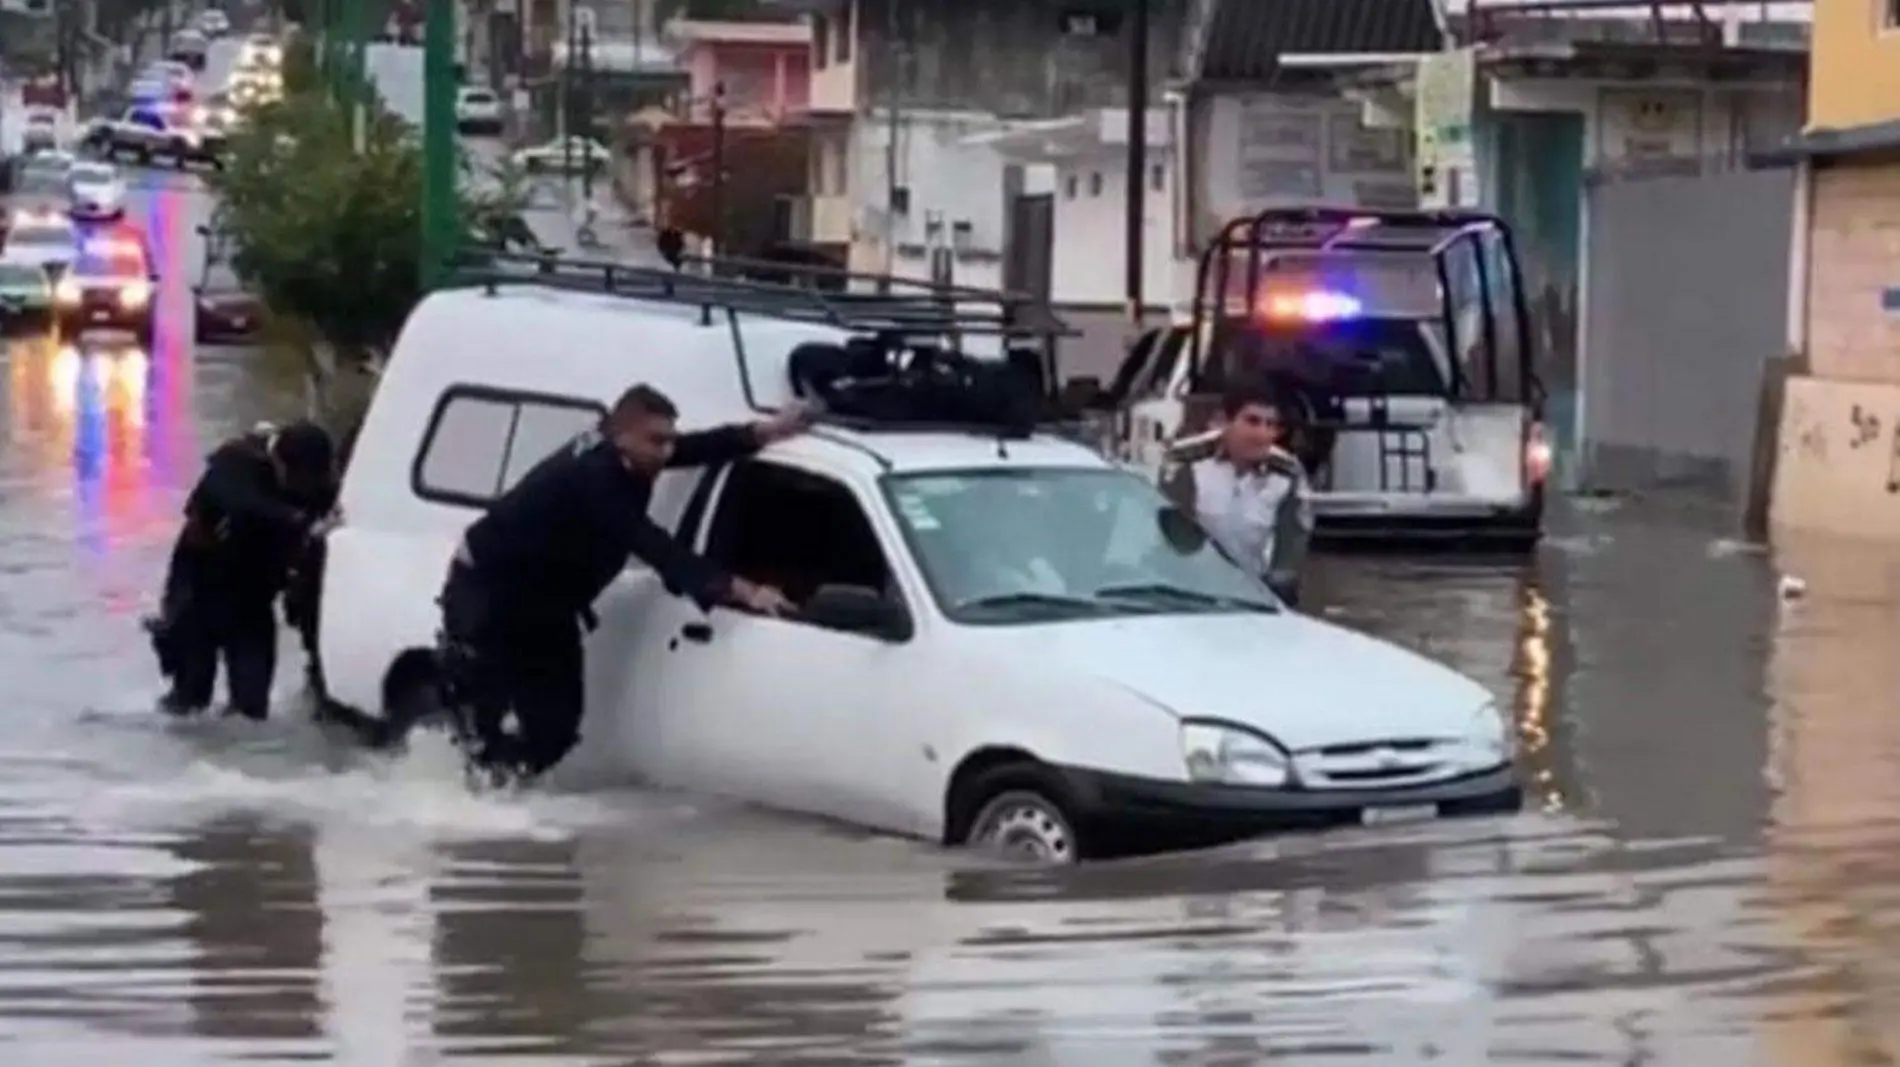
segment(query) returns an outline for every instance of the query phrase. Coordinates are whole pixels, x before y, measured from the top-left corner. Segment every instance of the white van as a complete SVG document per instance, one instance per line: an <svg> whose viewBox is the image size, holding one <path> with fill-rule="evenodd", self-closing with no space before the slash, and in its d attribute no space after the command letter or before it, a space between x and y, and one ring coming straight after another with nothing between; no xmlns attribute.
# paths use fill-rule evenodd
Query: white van
<svg viewBox="0 0 1900 1067"><path fill-rule="evenodd" d="M636 564L595 605L601 625L590 635L583 750L637 780L954 844L976 842L1064 861L1111 849L1132 831L1156 829L1185 844L1277 829L1517 809L1514 732L1481 685L1417 654L1285 609L1144 482L1090 449L1057 436L984 425L826 418L814 430L730 467L667 473L654 492L653 517L729 572L782 587L804 610L784 620L694 607ZM356 444L340 497L346 523L329 537L318 644L329 701L402 730L433 710L438 591L461 533L483 507L550 452L591 427L629 384L645 381L672 396L695 427L752 419L792 400L792 352L917 330L927 306L772 285L719 282L650 268L559 263L536 275L497 274L487 286L434 293L408 320Z"/></svg>

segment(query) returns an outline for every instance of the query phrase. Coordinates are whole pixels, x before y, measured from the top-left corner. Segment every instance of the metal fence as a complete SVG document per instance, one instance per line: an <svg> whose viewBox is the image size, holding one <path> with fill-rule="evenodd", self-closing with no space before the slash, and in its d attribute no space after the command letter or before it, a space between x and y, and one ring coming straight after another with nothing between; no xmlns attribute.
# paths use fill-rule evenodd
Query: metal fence
<svg viewBox="0 0 1900 1067"><path fill-rule="evenodd" d="M1745 171L1728 160L1708 160L1697 166L1678 165L1649 172L1595 174L1587 187L1580 372L1584 487L1601 490L1633 491L1687 483L1741 499L1750 464L1763 364L1784 349L1794 178L1792 169Z"/></svg>

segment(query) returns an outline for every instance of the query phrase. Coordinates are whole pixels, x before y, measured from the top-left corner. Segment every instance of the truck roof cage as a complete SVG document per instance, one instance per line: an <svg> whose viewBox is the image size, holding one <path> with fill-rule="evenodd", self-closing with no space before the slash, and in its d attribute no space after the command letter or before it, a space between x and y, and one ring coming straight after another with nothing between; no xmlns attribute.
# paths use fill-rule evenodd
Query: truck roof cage
<svg viewBox="0 0 1900 1067"><path fill-rule="evenodd" d="M1231 251L1262 247L1297 249L1354 251L1372 250L1438 252L1464 236L1506 228L1499 216L1484 212L1464 210L1388 210L1336 207L1273 208L1229 221L1215 240L1213 249Z"/></svg>
<svg viewBox="0 0 1900 1067"><path fill-rule="evenodd" d="M819 324L888 338L977 335L1046 340L1075 334L1043 300L1029 295L856 273L833 267L783 261L682 257L678 266L626 263L565 257L555 253L512 253L473 249L458 254L453 264L457 281L490 289L519 285L696 306L709 324L715 313L732 313Z"/></svg>

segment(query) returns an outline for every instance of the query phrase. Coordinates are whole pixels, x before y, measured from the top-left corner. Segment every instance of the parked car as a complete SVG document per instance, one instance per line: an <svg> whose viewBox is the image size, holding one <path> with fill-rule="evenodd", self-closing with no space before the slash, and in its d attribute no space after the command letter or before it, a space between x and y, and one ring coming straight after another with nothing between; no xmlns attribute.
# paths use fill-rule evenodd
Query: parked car
<svg viewBox="0 0 1900 1067"><path fill-rule="evenodd" d="M60 112L50 108L33 107L26 110L22 124L21 147L23 153L33 153L58 149L61 118Z"/></svg>
<svg viewBox="0 0 1900 1067"><path fill-rule="evenodd" d="M220 9L212 8L201 12L197 20L197 30L208 38L220 38L230 33L232 28L228 15Z"/></svg>
<svg viewBox="0 0 1900 1067"><path fill-rule="evenodd" d="M693 428L751 419L807 396L826 400L819 429L724 466L666 471L653 489L650 517L722 571L780 587L799 609L786 617L759 617L676 598L637 561L596 601L587 644L585 750L602 772L950 845L976 844L1061 863L1109 852L1129 837L1186 845L1274 831L1513 811L1521 805L1512 726L1481 684L1407 649L1288 609L1151 484L1090 448L1020 421L1012 412L1037 410L1044 354L1026 348L1033 369L986 370L938 347L972 308L964 295L935 318L915 312L937 298L912 294L838 304L797 285L696 286L671 269L556 261L543 273L483 272L484 285L438 289L410 317L384 370L341 488L342 525L328 536L317 645L327 705L376 718L384 738L440 718L436 595L467 524L540 460L593 431L628 382L646 382L672 396Z"/></svg>
<svg viewBox="0 0 1900 1067"><path fill-rule="evenodd" d="M195 30L185 30L175 33L167 53L168 59L182 64L195 74L202 71L206 68L209 43L205 35Z"/></svg>
<svg viewBox="0 0 1900 1067"><path fill-rule="evenodd" d="M607 148L588 138L571 135L565 138L557 138L541 145L528 147L516 151L510 158L515 167L530 174L555 173L579 173L585 170L602 171L612 162L612 155Z"/></svg>
<svg viewBox="0 0 1900 1067"><path fill-rule="evenodd" d="M198 280L193 287L195 315L194 337L196 344L243 344L255 340L263 326L264 310L262 302L242 287L230 270L226 254L226 240L214 229L201 225L198 230L203 240L204 255Z"/></svg>
<svg viewBox="0 0 1900 1067"><path fill-rule="evenodd" d="M9 330L24 326L29 328L42 325L50 320L53 301L53 283L42 263L29 259L16 259L0 253L0 330Z"/></svg>
<svg viewBox="0 0 1900 1067"><path fill-rule="evenodd" d="M504 115L502 103L498 95L490 89L478 87L464 87L458 91L455 107L458 132L465 134L486 135L500 135L504 128Z"/></svg>

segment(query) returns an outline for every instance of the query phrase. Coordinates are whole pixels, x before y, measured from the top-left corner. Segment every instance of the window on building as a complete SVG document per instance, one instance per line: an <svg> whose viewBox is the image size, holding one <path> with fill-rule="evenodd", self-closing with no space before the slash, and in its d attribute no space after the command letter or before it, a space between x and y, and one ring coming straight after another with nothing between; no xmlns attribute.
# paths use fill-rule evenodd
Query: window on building
<svg viewBox="0 0 1900 1067"><path fill-rule="evenodd" d="M515 484L529 469L563 445L596 426L605 413L604 407L590 400L455 385L444 392L426 430L415 462L412 488L420 498L481 508Z"/></svg>
<svg viewBox="0 0 1900 1067"><path fill-rule="evenodd" d="M1882 6L1883 14L1883 30L1900 30L1900 0L1883 0Z"/></svg>
<svg viewBox="0 0 1900 1067"><path fill-rule="evenodd" d="M1104 180L1101 172L1091 172L1089 179L1089 195L1092 197L1098 197L1102 195L1104 186Z"/></svg>
<svg viewBox="0 0 1900 1067"><path fill-rule="evenodd" d="M832 30L831 22L825 15L813 15L810 22L812 35L811 58L812 66L816 69L822 69L827 66L832 45L830 41Z"/></svg>
<svg viewBox="0 0 1900 1067"><path fill-rule="evenodd" d="M834 44L833 57L838 63L846 63L852 59L853 45L853 36L848 19L845 23L834 27L831 35Z"/></svg>
<svg viewBox="0 0 1900 1067"><path fill-rule="evenodd" d="M911 208L911 191L909 187L900 185L892 188L890 192L890 209L893 214L904 216L908 216Z"/></svg>
<svg viewBox="0 0 1900 1067"><path fill-rule="evenodd" d="M1166 182L1166 165L1153 165L1150 171L1150 186L1153 191L1160 192L1165 190Z"/></svg>
<svg viewBox="0 0 1900 1067"><path fill-rule="evenodd" d="M1072 174L1064 176L1064 195L1065 199L1073 200L1078 196L1078 180L1076 176Z"/></svg>

